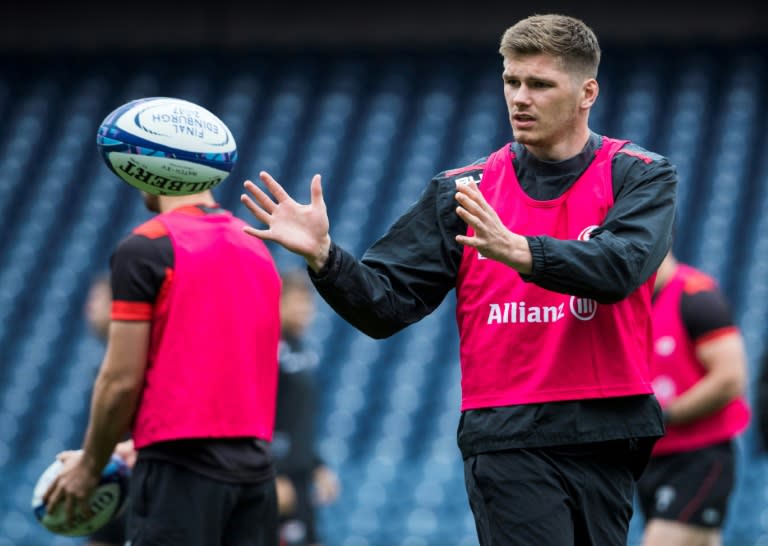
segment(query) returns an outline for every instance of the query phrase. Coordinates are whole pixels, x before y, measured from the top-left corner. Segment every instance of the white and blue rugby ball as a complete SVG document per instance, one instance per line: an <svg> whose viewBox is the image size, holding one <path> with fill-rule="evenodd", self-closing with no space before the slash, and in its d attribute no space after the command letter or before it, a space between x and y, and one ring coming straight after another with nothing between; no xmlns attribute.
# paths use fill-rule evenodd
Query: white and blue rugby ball
<svg viewBox="0 0 768 546"><path fill-rule="evenodd" d="M123 510L128 494L128 484L130 473L130 469L122 458L113 454L110 460L103 470L99 483L88 501L93 515L87 518L77 506L72 519L68 524L63 503L59 502L52 514L48 512L43 502L42 497L61 470L64 464L57 459L40 476L33 491L32 506L33 512L38 521L52 533L65 536L73 537L90 535L105 525Z"/></svg>
<svg viewBox="0 0 768 546"><path fill-rule="evenodd" d="M222 182L229 175L237 160L237 147L231 131L218 117L200 105L182 99L166 97L152 97L134 100L121 106L106 116L97 131L97 147L106 164L119 178L142 191L157 195L189 195L213 188Z"/></svg>

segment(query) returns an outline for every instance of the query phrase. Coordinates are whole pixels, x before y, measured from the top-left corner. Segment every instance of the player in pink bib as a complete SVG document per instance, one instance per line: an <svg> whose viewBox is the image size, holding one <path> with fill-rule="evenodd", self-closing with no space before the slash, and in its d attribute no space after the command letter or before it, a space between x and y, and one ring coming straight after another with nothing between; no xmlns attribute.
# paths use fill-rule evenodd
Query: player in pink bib
<svg viewBox="0 0 768 546"><path fill-rule="evenodd" d="M267 172L259 175L267 191L247 181L242 201L266 229L247 228L249 234L278 243L306 259L312 281L324 299L346 320L375 339L390 336L432 312L452 289L456 291L462 389L458 442L464 462L466 489L481 546L625 545L637 481L663 428L661 409L653 394L648 368L652 351L651 300L654 273L669 248L678 179L668 160L629 142L593 133L588 126L589 111L600 93L596 77L601 54L595 35L581 20L561 15L537 15L519 21L503 34L500 50L503 60L501 79L514 141L464 167L441 172L425 188L421 196L359 260L332 242L319 176L312 179L310 205L300 205Z"/></svg>
<svg viewBox="0 0 768 546"><path fill-rule="evenodd" d="M654 355L651 372L655 393L663 408L667 423L665 436L656 444L651 461L639 484L640 502L647 521L644 544L648 546L685 546L689 544L720 544L720 534L734 482L735 455L733 439L748 426L750 414L744 395L747 373L744 344L738 328L733 322L728 304L712 278L700 271L678 262L670 252L658 270L653 307Z"/></svg>
<svg viewBox="0 0 768 546"><path fill-rule="evenodd" d="M131 477L127 517L127 542L135 546L166 544L208 546L212 544L278 546L278 520L274 465L268 444L273 434L277 388L281 281L270 252L262 242L243 235L243 222L217 204L210 190L186 196L144 196L148 208L157 214L121 241L111 257L111 284L113 297L106 354L94 387L90 419L81 454L66 456L65 467L47 495L50 506L61 500L68 506L86 500L115 445L129 430L138 455Z"/></svg>

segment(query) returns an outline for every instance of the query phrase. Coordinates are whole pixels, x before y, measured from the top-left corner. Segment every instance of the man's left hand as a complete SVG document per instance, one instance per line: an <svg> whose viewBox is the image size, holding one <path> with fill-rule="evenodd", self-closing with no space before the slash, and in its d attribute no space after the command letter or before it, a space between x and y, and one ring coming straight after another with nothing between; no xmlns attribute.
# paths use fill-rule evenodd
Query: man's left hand
<svg viewBox="0 0 768 546"><path fill-rule="evenodd" d="M63 464L61 471L49 487L43 497L47 512L52 513L61 501L64 505L67 523L71 522L78 504L83 515L90 516L91 512L88 500L98 484L101 471L89 463L89 459L82 450L77 451L67 451L60 453L57 457Z"/></svg>

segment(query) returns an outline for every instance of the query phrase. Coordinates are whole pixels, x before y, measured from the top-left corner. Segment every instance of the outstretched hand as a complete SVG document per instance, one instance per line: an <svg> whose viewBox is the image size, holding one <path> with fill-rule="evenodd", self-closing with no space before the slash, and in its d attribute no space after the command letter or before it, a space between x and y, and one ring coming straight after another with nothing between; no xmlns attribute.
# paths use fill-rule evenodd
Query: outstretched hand
<svg viewBox="0 0 768 546"><path fill-rule="evenodd" d="M511 231L505 226L494 209L487 201L475 183L471 182L466 184L458 184L455 198L459 205L456 210L457 215L469 225L474 231L473 236L457 235L455 239L460 244L475 248L485 257L508 265L521 273L527 274L531 272L532 260L527 240L522 236Z"/></svg>
<svg viewBox="0 0 768 546"><path fill-rule="evenodd" d="M249 226L243 229L246 233L260 239L274 241L290 251L303 257L314 271L319 271L327 261L330 250L329 222L325 203L322 195L321 178L319 174L313 177L311 183L311 203L304 205L296 202L269 173L262 171L259 176L269 193L269 195L250 180L244 182L244 188L251 195L241 194L241 201L257 219L266 225L267 229L258 229Z"/></svg>

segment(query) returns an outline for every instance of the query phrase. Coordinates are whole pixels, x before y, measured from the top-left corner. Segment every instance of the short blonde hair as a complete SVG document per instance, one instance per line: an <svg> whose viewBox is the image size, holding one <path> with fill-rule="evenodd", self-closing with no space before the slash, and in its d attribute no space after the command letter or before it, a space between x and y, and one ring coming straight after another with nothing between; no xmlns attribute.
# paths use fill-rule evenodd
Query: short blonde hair
<svg viewBox="0 0 768 546"><path fill-rule="evenodd" d="M501 39L499 51L502 56L525 55L544 53L558 58L566 71L592 78L596 78L601 56L601 52L596 35L583 21L572 17L558 14L546 14L544 15L534 15L521 20L505 31Z"/></svg>

